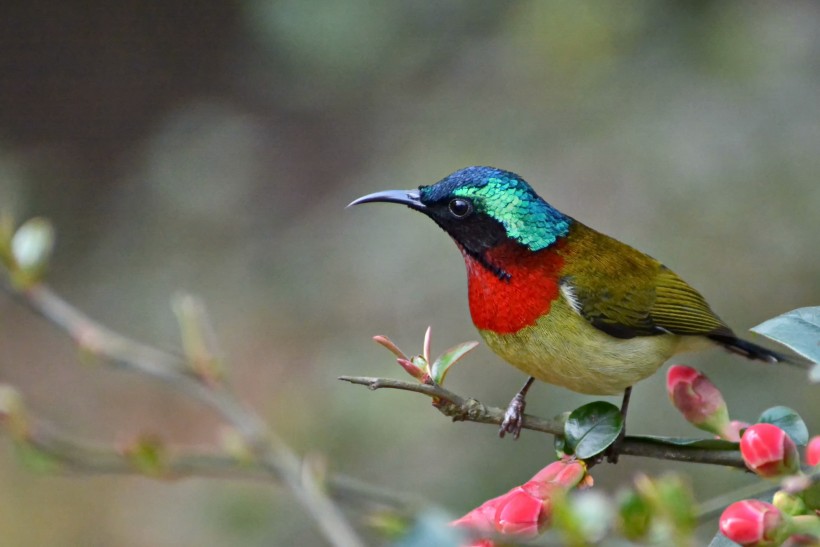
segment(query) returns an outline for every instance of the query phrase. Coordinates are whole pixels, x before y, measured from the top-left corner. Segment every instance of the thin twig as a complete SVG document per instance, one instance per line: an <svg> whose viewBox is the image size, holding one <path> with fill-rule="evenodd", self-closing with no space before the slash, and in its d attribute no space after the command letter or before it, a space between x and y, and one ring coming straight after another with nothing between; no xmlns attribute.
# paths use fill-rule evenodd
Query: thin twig
<svg viewBox="0 0 820 547"><path fill-rule="evenodd" d="M290 490L316 522L331 544L348 547L362 546L363 542L336 505L326 496L323 488L311 473L304 473L299 457L253 412L244 406L224 384L210 385L204 383L196 376L183 358L137 342L112 331L97 323L69 304L43 284L36 284L17 291L4 284L6 290L19 297L31 309L65 332L84 350L104 358L119 367L149 376L213 408L236 428L264 471L279 478Z"/></svg>
<svg viewBox="0 0 820 547"><path fill-rule="evenodd" d="M390 378L341 376L340 380L367 387L372 390L383 389L395 389L414 392L426 395L434 399L434 405L439 411L457 421L464 421L500 425L504 417L504 409L487 406L475 399L462 397L438 385L407 382ZM696 447L673 444L666 444L658 440L651 441L627 436L619 448L619 454L677 461L718 465L744 469L746 467L738 450L713 450ZM550 420L526 414L523 423L523 428L555 435L563 435L563 419L557 417Z"/></svg>
<svg viewBox="0 0 820 547"><path fill-rule="evenodd" d="M26 433L24 437L15 439L15 442L27 444L40 453L44 454L58 464L60 473L127 475L146 475L123 448L76 438L31 416L26 416ZM176 480L189 477L205 477L248 480L279 481L279 477L272 474L254 461L224 453L209 452L187 448L168 451L163 457L156 473L149 475L153 478ZM335 473L327 477L327 487L335 497L363 505L387 507L396 512L409 513L427 503L420 497L396 493L342 474Z"/></svg>

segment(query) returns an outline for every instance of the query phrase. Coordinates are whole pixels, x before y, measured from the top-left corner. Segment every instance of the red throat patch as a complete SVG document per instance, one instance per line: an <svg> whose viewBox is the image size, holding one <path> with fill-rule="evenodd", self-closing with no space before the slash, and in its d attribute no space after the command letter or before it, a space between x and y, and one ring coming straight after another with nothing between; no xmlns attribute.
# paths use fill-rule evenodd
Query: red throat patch
<svg viewBox="0 0 820 547"><path fill-rule="evenodd" d="M562 248L565 240L559 240L555 245L541 251L534 252L513 243L506 243L488 251L486 257L489 262L501 268L511 276L509 280L503 280L483 266L474 258L463 252L468 275L470 313L477 329L503 333L513 333L527 326L533 325L538 318L548 313L554 300L559 296L560 271L564 264L564 258L554 251Z"/></svg>

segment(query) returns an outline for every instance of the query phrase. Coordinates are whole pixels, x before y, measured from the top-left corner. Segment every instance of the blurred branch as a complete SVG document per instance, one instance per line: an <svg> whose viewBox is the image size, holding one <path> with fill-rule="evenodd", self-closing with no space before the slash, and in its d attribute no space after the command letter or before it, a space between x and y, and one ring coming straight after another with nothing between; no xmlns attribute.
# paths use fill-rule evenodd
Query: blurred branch
<svg viewBox="0 0 820 547"><path fill-rule="evenodd" d="M462 397L436 384L413 383L389 378L342 376L340 380L367 387L372 390L383 389L396 389L414 392L429 396L434 399L433 405L441 412L455 421L470 421L480 423L500 425L504 418L505 411L500 408L487 406L475 399ZM626 436L618 451L620 455L626 455L695 463L709 464L746 469L739 450L717 450L677 444L665 443L658 439L649 440ZM559 436L564 434L563 419L559 417L549 420L526 414L524 417L523 428Z"/></svg>
<svg viewBox="0 0 820 547"><path fill-rule="evenodd" d="M83 351L100 357L121 368L149 376L213 408L238 431L256 465L256 470L277 478L286 485L316 522L330 543L341 546L359 546L364 544L339 509L327 496L313 473L307 472L300 459L255 413L244 406L223 382L205 381L214 379L201 377L184 357L165 352L129 339L98 324L67 303L42 283L34 283L15 287L4 285L6 291L16 296L31 309L68 334ZM57 456L63 456L79 470L81 457L89 457L87 469L94 467L111 472L125 472L126 462L118 460L115 454L52 436L40 439L43 448ZM222 471L227 462L219 458L190 455L169 462L184 474L191 474L195 471L212 472ZM346 482L347 488L354 489L353 482ZM233 466L239 467L235 459Z"/></svg>
<svg viewBox="0 0 820 547"><path fill-rule="evenodd" d="M273 475L257 462L226 453L217 453L186 449L164 455L155 470L150 473L136 464L135 458L127 447L111 446L75 438L45 423L26 417L25 431L16 435L12 433L13 440L19 446L28 446L57 465L60 472L82 474L140 475L167 480L173 480L190 477L204 477L249 480L279 481L279 477ZM382 505L398 511L408 511L425 503L420 498L384 489L341 474L327 476L325 484L333 497L365 505Z"/></svg>

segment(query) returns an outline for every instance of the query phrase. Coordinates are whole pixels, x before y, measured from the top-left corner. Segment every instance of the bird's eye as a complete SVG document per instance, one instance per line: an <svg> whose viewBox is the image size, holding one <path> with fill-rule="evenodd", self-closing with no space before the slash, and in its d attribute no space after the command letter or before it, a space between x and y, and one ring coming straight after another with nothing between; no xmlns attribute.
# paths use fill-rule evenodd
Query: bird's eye
<svg viewBox="0 0 820 547"><path fill-rule="evenodd" d="M472 207L469 201L459 198L457 198L450 201L448 205L449 210L451 214L455 217L459 218L463 218L468 215L472 211Z"/></svg>

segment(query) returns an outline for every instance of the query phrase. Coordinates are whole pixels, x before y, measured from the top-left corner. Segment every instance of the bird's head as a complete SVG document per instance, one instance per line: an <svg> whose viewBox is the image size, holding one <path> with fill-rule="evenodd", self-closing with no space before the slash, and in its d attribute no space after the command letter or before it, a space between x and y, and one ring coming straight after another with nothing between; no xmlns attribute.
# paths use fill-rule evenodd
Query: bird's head
<svg viewBox="0 0 820 547"><path fill-rule="evenodd" d="M538 251L546 248L568 233L572 219L556 210L536 194L529 184L517 174L492 167L473 166L456 171L433 185L421 186L416 190L379 192L367 195L353 201L350 205L374 202L386 202L403 204L428 216L450 235L466 253L479 259L485 257L487 251L502 243L511 242L533 251Z"/></svg>

